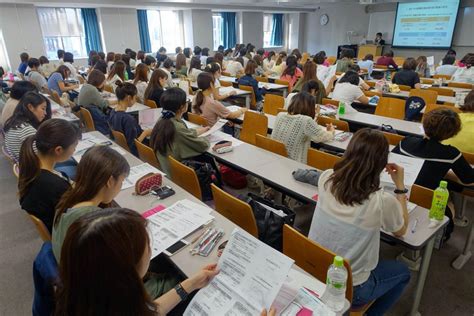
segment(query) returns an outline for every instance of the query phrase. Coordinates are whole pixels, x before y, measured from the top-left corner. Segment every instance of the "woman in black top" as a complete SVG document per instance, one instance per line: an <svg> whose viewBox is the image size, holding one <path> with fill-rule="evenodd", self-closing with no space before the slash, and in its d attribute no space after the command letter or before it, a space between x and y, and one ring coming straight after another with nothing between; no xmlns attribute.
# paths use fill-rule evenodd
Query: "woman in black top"
<svg viewBox="0 0 474 316"><path fill-rule="evenodd" d="M154 100L158 107L160 104L160 99L164 89L163 89L166 84L168 75L161 69L155 69L151 77L147 87L144 94L144 100Z"/></svg>
<svg viewBox="0 0 474 316"><path fill-rule="evenodd" d="M19 170L20 168L18 185L20 202L22 209L42 220L51 233L56 205L63 194L70 186L70 182L68 177L54 170L56 163L62 162L68 160L74 152L81 135L80 129L73 124L65 120L59 119L51 119L41 124L37 131L36 135L30 136L23 142L20 153Z"/></svg>
<svg viewBox="0 0 474 316"><path fill-rule="evenodd" d="M418 73L416 72L417 64L416 60L413 58L407 58L403 64L402 70L398 71L393 77L392 82L396 84L410 86L411 88L420 89L421 85L420 84L420 79Z"/></svg>

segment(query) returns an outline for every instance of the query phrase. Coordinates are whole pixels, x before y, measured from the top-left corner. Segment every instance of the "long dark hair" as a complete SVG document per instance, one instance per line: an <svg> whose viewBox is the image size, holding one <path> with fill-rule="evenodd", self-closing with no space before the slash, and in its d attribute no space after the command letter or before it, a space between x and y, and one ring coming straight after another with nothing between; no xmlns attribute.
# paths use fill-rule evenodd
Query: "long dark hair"
<svg viewBox="0 0 474 316"><path fill-rule="evenodd" d="M146 227L148 222L138 213L129 209L111 208L96 212L92 212L83 216L74 222L69 228L62 247L59 268L61 283L58 289L55 316L101 315L157 315L157 311L152 308L155 304L145 290L142 279L137 269L150 242Z"/></svg>
<svg viewBox="0 0 474 316"><path fill-rule="evenodd" d="M215 80L214 76L211 73L207 72L203 72L198 75L197 80L198 89L199 89L196 95L195 102L193 105L193 110L197 113L201 114L202 112L200 107L201 107L204 101L204 96L203 91L204 91L210 88L213 84Z"/></svg>
<svg viewBox="0 0 474 316"><path fill-rule="evenodd" d="M125 79L125 75L126 65L123 61L119 60L115 62L111 68L110 72L107 78L109 80L110 80L117 74L121 79L123 82Z"/></svg>
<svg viewBox="0 0 474 316"><path fill-rule="evenodd" d="M61 65L56 69L55 73L56 72L62 75L63 80L67 79L71 73L69 68L65 65Z"/></svg>
<svg viewBox="0 0 474 316"><path fill-rule="evenodd" d="M150 143L155 152L157 151L162 155L167 155L168 149L170 149L175 138L176 130L174 124L170 119L174 117L179 110L186 106L186 94L181 88L171 88L164 91L160 99L160 105L163 109L162 116L155 125L150 136ZM207 75L212 77L209 73Z"/></svg>
<svg viewBox="0 0 474 316"><path fill-rule="evenodd" d="M283 72L282 75L288 75L292 77L294 76L296 71L297 65L297 60L296 56L292 55L291 55L287 57L286 62L287 66Z"/></svg>
<svg viewBox="0 0 474 316"><path fill-rule="evenodd" d="M148 82L148 75L149 67L146 65L142 63L141 63L136 67L135 72L135 77L133 83L134 84L136 85L139 81Z"/></svg>
<svg viewBox="0 0 474 316"><path fill-rule="evenodd" d="M117 82L117 87L115 91L118 101L120 101L124 100L127 96L131 96L132 97L137 95L137 90L136 86L131 83L127 82L121 83L123 82Z"/></svg>
<svg viewBox="0 0 474 316"><path fill-rule="evenodd" d="M18 186L20 199L25 196L30 185L38 176L40 173L40 161L36 153L34 147L36 147L38 153L45 155L50 155L54 153L55 148L59 146L66 149L75 144L81 138L81 131L77 126L65 120L59 119L51 119L41 124L35 135L30 136L24 140L21 147L19 161L19 175Z"/></svg>
<svg viewBox="0 0 474 316"><path fill-rule="evenodd" d="M190 74L192 71L192 69L196 69L201 70L201 62L200 58L195 56L196 57L192 57L190 64L190 66L188 70L188 74Z"/></svg>
<svg viewBox="0 0 474 316"><path fill-rule="evenodd" d="M177 71L181 70L182 67L186 67L186 56L182 53L178 53L176 57L176 69Z"/></svg>
<svg viewBox="0 0 474 316"><path fill-rule="evenodd" d="M12 116L5 122L4 129L5 132L13 128L19 128L23 123L28 123L37 129L41 122L40 122L27 106L32 105L35 109L44 103L48 104L48 100L42 95L38 93L34 92L26 92L20 100Z"/></svg>
<svg viewBox="0 0 474 316"><path fill-rule="evenodd" d="M383 133L374 129L364 128L357 131L352 138L341 160L335 164L333 173L325 184L326 189L330 184L330 190L338 202L345 205L353 206L356 204L361 204L373 193L380 190L380 175L388 163L389 145Z"/></svg>
<svg viewBox="0 0 474 316"><path fill-rule="evenodd" d="M302 83L309 82L307 81L313 80L318 80L316 72L317 68L317 64L314 62L310 60L309 60L304 64L303 68L303 72Z"/></svg>
<svg viewBox="0 0 474 316"><path fill-rule="evenodd" d="M95 197L98 193L107 183L110 177L117 179L122 175L128 175L130 167L125 158L119 153L113 149L107 146L94 146L87 151L83 156L77 168L75 185L66 191L57 205L54 225L57 225L63 213L68 209L81 202L90 200Z"/></svg>
<svg viewBox="0 0 474 316"><path fill-rule="evenodd" d="M167 73L163 71L164 70L158 68L154 70L144 94L144 98L145 100L149 98L150 94L156 89L161 89L161 90L165 87L161 86L159 79L163 78L167 79L166 78L168 77Z"/></svg>

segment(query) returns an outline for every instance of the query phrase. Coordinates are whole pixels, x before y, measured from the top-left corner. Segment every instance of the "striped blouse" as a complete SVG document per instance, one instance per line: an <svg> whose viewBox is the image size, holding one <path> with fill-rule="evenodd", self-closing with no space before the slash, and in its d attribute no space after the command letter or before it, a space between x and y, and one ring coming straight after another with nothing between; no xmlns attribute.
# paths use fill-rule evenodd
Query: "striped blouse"
<svg viewBox="0 0 474 316"><path fill-rule="evenodd" d="M5 134L5 145L8 152L12 157L15 161L19 161L20 150L23 142L27 137L36 134L36 130L33 126L28 123L24 123L17 128L12 128L8 130Z"/></svg>

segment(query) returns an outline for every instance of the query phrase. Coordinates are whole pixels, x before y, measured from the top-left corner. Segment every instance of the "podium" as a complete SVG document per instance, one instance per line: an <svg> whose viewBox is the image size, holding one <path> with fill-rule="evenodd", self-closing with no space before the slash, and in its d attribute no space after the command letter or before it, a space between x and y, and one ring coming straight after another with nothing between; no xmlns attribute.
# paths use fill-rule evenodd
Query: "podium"
<svg viewBox="0 0 474 316"><path fill-rule="evenodd" d="M359 60L364 58L366 54L372 54L374 57L374 62L376 56L381 56L382 54L382 52L383 46L371 44L365 44L363 45L359 45L358 51L358 55L357 56Z"/></svg>

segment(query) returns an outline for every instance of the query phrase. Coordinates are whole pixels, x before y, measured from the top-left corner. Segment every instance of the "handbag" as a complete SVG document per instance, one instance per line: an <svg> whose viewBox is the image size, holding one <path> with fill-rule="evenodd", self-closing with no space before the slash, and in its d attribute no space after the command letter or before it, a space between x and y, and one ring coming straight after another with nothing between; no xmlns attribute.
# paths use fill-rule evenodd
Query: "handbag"
<svg viewBox="0 0 474 316"><path fill-rule="evenodd" d="M145 175L138 179L135 185L135 195L145 195L149 193L153 190L156 189L160 188L162 184L162 175L159 173L149 173Z"/></svg>
<svg viewBox="0 0 474 316"><path fill-rule="evenodd" d="M224 165L220 165L219 170L221 174L222 178L222 181L226 184L235 189L242 189L246 187L247 186L247 182L246 175L236 170Z"/></svg>
<svg viewBox="0 0 474 316"><path fill-rule="evenodd" d="M390 125L382 124L378 129L383 132L391 133L394 134L398 134L396 130Z"/></svg>
<svg viewBox="0 0 474 316"><path fill-rule="evenodd" d="M221 185L217 179L216 172L210 163L208 163L192 160L185 160L181 162L187 166L195 170L198 179L202 194L202 201L209 201L213 199L211 185L213 183L220 187Z"/></svg>
<svg viewBox="0 0 474 316"><path fill-rule="evenodd" d="M282 252L283 232L283 226L287 224L293 227L296 215L294 211L284 206L276 204L268 200L251 193L249 193L245 201L251 206L256 222L258 230L258 236L260 240L273 248Z"/></svg>

